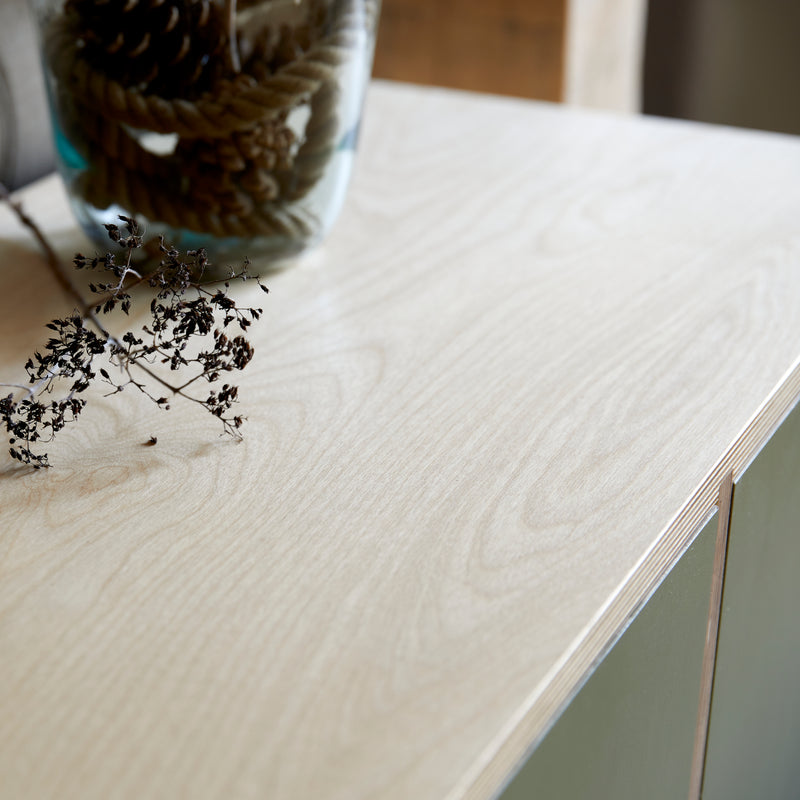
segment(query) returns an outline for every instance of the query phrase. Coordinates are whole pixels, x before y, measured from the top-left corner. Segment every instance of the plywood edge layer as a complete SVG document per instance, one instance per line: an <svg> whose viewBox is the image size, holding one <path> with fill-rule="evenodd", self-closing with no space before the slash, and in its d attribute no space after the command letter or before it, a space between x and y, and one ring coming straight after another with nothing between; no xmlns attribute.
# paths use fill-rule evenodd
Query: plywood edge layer
<svg viewBox="0 0 800 800"><path fill-rule="evenodd" d="M800 399L800 357L786 373L672 521L665 528L575 642L521 706L518 712L498 734L472 768L448 795L448 800L485 800L498 794L544 737L561 712L577 693L594 668L622 634L638 611L648 600L715 511L722 483L731 472L737 481Z"/></svg>

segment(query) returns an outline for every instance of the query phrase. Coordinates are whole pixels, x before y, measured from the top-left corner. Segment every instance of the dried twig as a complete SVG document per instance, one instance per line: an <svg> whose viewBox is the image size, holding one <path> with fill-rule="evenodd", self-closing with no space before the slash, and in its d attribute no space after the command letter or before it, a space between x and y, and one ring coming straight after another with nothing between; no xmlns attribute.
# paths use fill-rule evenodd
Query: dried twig
<svg viewBox="0 0 800 800"><path fill-rule="evenodd" d="M119 217L124 225L106 224L109 237L124 251L124 260L118 264L113 253L88 257L78 253L73 260L74 268L96 270L111 279L88 284L94 298L88 302L79 291L41 230L2 186L0 200L4 198L41 245L52 273L79 308L67 317L53 320L46 326L53 334L41 352L37 352L24 364L30 385L8 384L6 388L23 389L23 396L15 398L14 392L0 398L0 421L8 431L11 457L37 468L48 466L47 454L34 451L35 445L51 441L57 432L81 413L87 401L81 396L96 378L111 386L110 396L131 385L162 409L170 409L169 398L152 393L144 381L146 375L174 395L201 406L222 422L224 432L238 438L244 418L231 410L238 399L238 387L225 383L219 389L213 387L225 373L244 369L253 357L253 348L244 336L251 323L261 317L262 309L240 307L228 294L231 279L249 280L247 261L239 272L231 270L227 280L208 280L204 277L209 265L205 250L189 251L183 254L160 241L161 262L153 272L143 276L132 267L132 255L143 244L139 225L130 217ZM119 310L128 315L132 302L131 289L145 283L156 292L150 305L151 319L138 333L129 330L120 337L109 334L100 317ZM171 371L190 371L190 376L175 385L154 368L159 364ZM211 339L210 346L191 355L190 342ZM192 394L188 390L203 382L210 384L207 395ZM95 366L98 357L104 356L112 370ZM62 386L67 390L58 399L48 399ZM233 324L241 331L235 336L226 332ZM255 278L264 292L268 289Z"/></svg>

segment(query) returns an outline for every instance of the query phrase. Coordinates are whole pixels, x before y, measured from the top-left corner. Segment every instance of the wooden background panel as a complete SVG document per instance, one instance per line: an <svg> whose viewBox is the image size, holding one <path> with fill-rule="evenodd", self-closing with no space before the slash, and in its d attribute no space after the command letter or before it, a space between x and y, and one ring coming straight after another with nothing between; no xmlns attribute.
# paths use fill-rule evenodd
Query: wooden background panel
<svg viewBox="0 0 800 800"><path fill-rule="evenodd" d="M457 88L557 101L562 94L565 0L492 0L383 0L374 71L376 77Z"/></svg>

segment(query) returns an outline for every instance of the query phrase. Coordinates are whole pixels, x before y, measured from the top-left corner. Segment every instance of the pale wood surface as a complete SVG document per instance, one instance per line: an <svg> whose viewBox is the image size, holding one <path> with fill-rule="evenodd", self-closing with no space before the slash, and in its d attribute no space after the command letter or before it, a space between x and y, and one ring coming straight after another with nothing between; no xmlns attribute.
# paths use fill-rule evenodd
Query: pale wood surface
<svg viewBox="0 0 800 800"><path fill-rule="evenodd" d="M800 143L788 137L603 115L510 100L378 84L371 90L356 175L343 216L326 246L270 280L264 325L254 334L258 353L242 389L247 439L238 446L217 439L215 426L189 409L157 415L135 395L99 400L50 452L55 469L35 475L0 467L0 792L9 797L486 798L496 791L707 519L724 473L739 473L797 397L800 386ZM0 218L0 380L17 381L27 350L43 339L43 318L66 309L27 236L4 209ZM56 181L46 181L24 195L66 254L81 244ZM157 447L140 446L153 433Z"/></svg>
<svg viewBox="0 0 800 800"><path fill-rule="evenodd" d="M647 0L566 0L566 24L564 92L563 99L569 104L628 112L640 111L642 103L643 65L647 6Z"/></svg>

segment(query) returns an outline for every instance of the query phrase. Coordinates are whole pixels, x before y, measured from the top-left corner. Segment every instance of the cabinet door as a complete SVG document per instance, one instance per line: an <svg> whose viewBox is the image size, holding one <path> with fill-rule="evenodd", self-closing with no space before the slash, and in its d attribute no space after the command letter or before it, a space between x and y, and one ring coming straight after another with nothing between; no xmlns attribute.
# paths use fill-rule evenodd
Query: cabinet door
<svg viewBox="0 0 800 800"><path fill-rule="evenodd" d="M717 522L714 516L602 662L502 795L502 800L685 800L688 794L706 628Z"/></svg>
<svg viewBox="0 0 800 800"><path fill-rule="evenodd" d="M703 800L786 800L800 797L800 407L796 408L735 486L708 741Z"/></svg>

